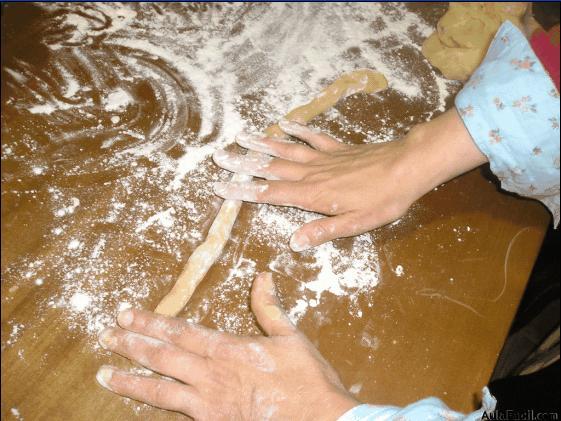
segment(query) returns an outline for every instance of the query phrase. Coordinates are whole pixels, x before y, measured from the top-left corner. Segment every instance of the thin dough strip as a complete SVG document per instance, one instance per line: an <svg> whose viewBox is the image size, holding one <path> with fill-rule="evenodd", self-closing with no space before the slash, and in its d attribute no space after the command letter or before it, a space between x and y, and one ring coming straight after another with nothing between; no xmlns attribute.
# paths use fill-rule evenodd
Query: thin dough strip
<svg viewBox="0 0 561 421"><path fill-rule="evenodd" d="M175 316L185 307L197 286L202 280L210 268L220 256L224 247L228 240L240 209L242 202L234 200L224 200L222 205L209 230L207 237L203 243L197 247L189 258L171 291L163 298L154 311L164 315ZM359 92L374 93L387 88L387 82L383 74L367 69L360 69L344 75L339 78L322 91L319 95L307 104L296 108L286 115L284 119L304 124L326 111L342 99ZM277 124L266 129L265 134L270 137L287 137ZM252 177L237 174L232 177L233 182L245 182L250 181Z"/></svg>

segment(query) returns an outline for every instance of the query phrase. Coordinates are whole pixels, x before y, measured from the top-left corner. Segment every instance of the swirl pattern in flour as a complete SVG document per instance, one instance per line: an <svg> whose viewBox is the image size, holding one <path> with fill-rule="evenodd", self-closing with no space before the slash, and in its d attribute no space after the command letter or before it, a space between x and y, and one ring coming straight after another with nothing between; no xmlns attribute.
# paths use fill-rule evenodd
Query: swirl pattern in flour
<svg viewBox="0 0 561 421"><path fill-rule="evenodd" d="M37 278L41 283L59 286L55 297L43 297L42 307L66 307L75 317L71 319L77 328L97 331L122 305L153 305L167 288L196 244L202 240L218 204L208 185L229 176L212 165L209 155L232 142L240 130L261 131L288 111L306 102L342 73L368 67L385 74L391 88L374 97L351 98L318 120L336 136L358 142L389 141L442 108L452 86L434 72L419 50L422 41L433 29L403 4L330 3L211 3L45 3L5 6L2 81L2 187L3 233L11 244L2 278L10 284ZM379 272L375 238L368 236L349 241L346 248L331 244L296 258L286 247L291 232L314 215L291 209L245 207L238 231L211 278L221 281L217 288L204 288L190 311L194 319L208 318L211 323L226 330L248 332L254 326L246 298L255 272L269 268L288 280L298 279L303 287L287 292L286 301L293 319L300 320L310 308L320 309L330 294L338 300L346 299L351 317L360 314L360 305L371 305L369 290L377 285ZM74 297L91 297L87 307L73 307Z"/></svg>
<svg viewBox="0 0 561 421"><path fill-rule="evenodd" d="M205 136L201 136L201 112L197 94L188 79L159 57L144 51L120 46L106 46L101 43L93 43L81 47L71 46L57 49L44 68L16 58L10 66L4 68L8 94L12 99L5 106L7 128L5 134L10 135L10 122L27 119L26 134L37 142L36 154L47 162L57 178L82 177L101 172L107 173L126 163L129 156L167 154L174 158L181 154L186 144L203 144L217 134L214 128ZM72 45L78 42L73 35ZM16 136L23 136L19 130Z"/></svg>

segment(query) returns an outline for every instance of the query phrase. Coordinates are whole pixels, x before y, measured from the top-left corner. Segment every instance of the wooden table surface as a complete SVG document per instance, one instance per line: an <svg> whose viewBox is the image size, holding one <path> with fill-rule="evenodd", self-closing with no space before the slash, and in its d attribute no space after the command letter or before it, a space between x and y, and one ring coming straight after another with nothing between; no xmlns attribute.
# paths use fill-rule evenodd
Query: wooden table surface
<svg viewBox="0 0 561 421"><path fill-rule="evenodd" d="M349 313L349 302L336 295L325 294L320 305L308 311L298 325L340 373L344 383L364 402L402 405L430 395L440 397L455 410L470 411L478 405L479 392L489 379L523 293L550 218L541 204L501 192L486 167L473 171L442 186L421 199L399 223L380 228L370 234L377 251L379 284L355 302L361 312ZM94 379L97 368L106 362L125 367L129 363L96 347L91 327L78 325L64 306L48 305L52 297L60 297L63 274L50 266L42 272L40 286L26 275L26 265L35 261L58 261L62 248L76 232L112 236L116 244L105 258L112 262L112 277L97 289L105 301L115 289L127 287L113 280L125 275L122 265L144 255L160 264L146 266L144 276L155 279L153 287L135 304L152 309L167 291L196 242L179 241L181 256L117 240L129 232L119 231L118 223L90 224L100 210L99 203L110 202L118 179L134 169L122 168L71 177L47 149L22 150L23 161L5 153L7 148L17 149L30 133L44 146L50 146L45 120L13 107L9 99L21 93L2 72L2 419L49 420L182 419L180 415L150 408L120 398L99 387ZM231 330L249 334L257 331L246 305L250 280L241 281L239 288L217 297L222 281L227 277L235 259L243 257L256 262L254 271L265 270L279 248L286 249L286 238L273 245L248 240L248 230L259 208L245 204L223 259L211 269L183 315L196 317L205 325L225 328L225 318L243 320ZM402 133L409 127L399 125L399 121L420 122L437 106L429 100L408 101L391 89L373 99L365 95L349 98L337 107L341 115L377 130L389 125ZM32 6L11 5L3 9L2 34L2 66L12 65L14 57L37 66L49 66L54 59L32 39L40 35L33 24L44 18L42 11ZM69 232L64 234L60 244L49 233L57 219L49 199L53 186L79 199L80 205L68 219ZM302 296L297 280L280 270L274 278L287 307ZM409 13L420 13L432 26L445 9L442 5L409 5ZM82 149L66 149L67 159L105 158L98 146L83 145ZM52 173L30 175L23 170L26 160L32 161L41 153ZM343 137L335 121L320 117L313 123ZM428 65L412 50L403 52L420 71L427 72ZM140 184L152 201L165 201L164 192ZM339 248L352 254L353 240L347 239L334 242ZM296 265L307 257L287 252ZM136 198L120 200L130 210ZM216 200L211 203L204 227L211 218ZM302 278L314 275L302 268ZM346 137L360 142L360 137L350 134ZM221 307L208 306L222 299ZM139 167L150 165L139 159Z"/></svg>

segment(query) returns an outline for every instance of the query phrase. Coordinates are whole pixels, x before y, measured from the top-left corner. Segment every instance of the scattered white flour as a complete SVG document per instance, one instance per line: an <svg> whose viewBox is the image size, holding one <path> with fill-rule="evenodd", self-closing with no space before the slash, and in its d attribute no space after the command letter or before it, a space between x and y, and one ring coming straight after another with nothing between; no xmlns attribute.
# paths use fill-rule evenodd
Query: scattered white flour
<svg viewBox="0 0 561 421"><path fill-rule="evenodd" d="M71 204L65 207L60 208L56 210L54 214L58 217L62 217L69 214L73 214L76 209L80 204L80 200L76 197L72 197L70 200ZM56 193L53 195L56 199L58 197L58 193Z"/></svg>
<svg viewBox="0 0 561 421"><path fill-rule="evenodd" d="M69 303L73 311L80 312L84 311L86 308L90 306L92 300L90 296L86 294L82 293L76 293L70 297Z"/></svg>
<svg viewBox="0 0 561 421"><path fill-rule="evenodd" d="M145 230L149 226L155 223L157 223L164 228L168 228L172 227L175 221L174 215L176 214L175 208L171 207L164 211L162 211L150 217L143 223L137 226L135 232L139 232Z"/></svg>
<svg viewBox="0 0 561 421"><path fill-rule="evenodd" d="M396 275L396 276L400 277L404 275L404 269L402 265L397 265L395 268L394 272Z"/></svg>
<svg viewBox="0 0 561 421"><path fill-rule="evenodd" d="M306 262L306 268L313 270L315 274L311 280L298 279L303 296L297 300L288 313L293 322L298 322L310 308L314 308L321 304L323 297L327 294L343 297L349 300L349 312L356 317L361 317L362 313L357 303L358 297L372 290L379 283L379 269L377 251L371 234L365 234L352 239L352 247L348 249L340 249L330 242L302 253L311 260ZM306 222L315 219L317 215L289 208L280 208L263 205L257 215L255 227L252 232L258 241L270 246L275 252L275 256L268 266L271 271L278 274L293 278L300 272L299 266L303 262L296 262L291 251L287 249L286 245L293 232ZM277 238L283 238L280 248Z"/></svg>
<svg viewBox="0 0 561 421"><path fill-rule="evenodd" d="M21 323L12 323L10 334L6 342L2 344L2 349L6 346L11 346L15 344L22 333L25 327L26 326Z"/></svg>
<svg viewBox="0 0 561 421"><path fill-rule="evenodd" d="M181 187L182 181L186 174L194 170L216 150L216 146L205 145L196 148L194 147L186 147L184 155L177 160L177 166L175 171L175 175L171 183L165 188L168 190L176 190Z"/></svg>
<svg viewBox="0 0 561 421"><path fill-rule="evenodd" d="M13 408L10 409L12 416L18 420L22 420L24 419L21 415L19 410L18 409L13 407Z"/></svg>
<svg viewBox="0 0 561 421"><path fill-rule="evenodd" d="M67 98L73 98L80 90L80 83L71 73L71 72L61 65L57 66L57 68L62 74L66 82L66 86L64 91L63 96Z"/></svg>
<svg viewBox="0 0 561 421"><path fill-rule="evenodd" d="M351 385L349 389L349 392L354 395L358 395L360 392L362 388L362 383L357 383L352 385Z"/></svg>
<svg viewBox="0 0 561 421"><path fill-rule="evenodd" d="M420 53L420 42L434 30L400 3L272 3L265 6L245 3L213 3L200 8L198 4L178 3L161 13L150 3L95 3L89 4L39 3L41 7L58 14L54 24L65 28L65 37L48 37L44 41L54 52L43 70L21 63L5 68L7 81L18 89L5 106L29 119L28 132L13 135L8 121L3 131L2 162L23 170L8 175L16 180L48 173L49 177L36 201L55 220L45 229L45 241L34 257L24 256L2 272L7 283L18 285L22 280L55 286L53 296L45 296L36 303L40 313L56 307L67 312L69 329L89 336L95 348L97 332L115 322L116 313L124 308L141 307L170 286L188 251L199 244L219 203L210 188L212 182L230 178L216 168L209 158L215 150L231 144L239 131L261 131L296 106L305 103L341 74L361 67L381 71L389 81L389 91L370 97L374 112L369 116L382 126L374 130L371 122L352 118L354 111L347 103L329 111L323 118L340 138L353 137L362 142L390 141L418 122L409 116L397 122L388 117L381 102L386 94L424 110L420 121L430 119L435 110L443 110L447 96L456 87L434 72ZM293 209L262 206L248 216L250 229L232 240L231 247L218 263L228 275L189 315L195 321L208 317L221 330L246 333L255 325L247 307L250 287L256 272L267 267L278 277L297 283L295 295L283 297L291 318L296 323L310 312L321 312L330 297L346 303L351 317L362 317L362 305L371 305L370 295L381 279L375 236L366 235L310 250L297 257L286 246L293 231L316 215ZM248 259L243 250L250 247L264 247L274 256L270 262ZM10 184L10 200L30 199L38 193ZM28 80L40 80L47 71L51 88L38 92L26 86ZM245 303L234 315L228 306L233 300ZM31 154L44 154L44 162L30 162L26 158Z"/></svg>
<svg viewBox="0 0 561 421"><path fill-rule="evenodd" d="M380 340L376 337L372 336L366 332L363 332L360 341L361 346L368 348L375 351L379 347L380 343Z"/></svg>
<svg viewBox="0 0 561 421"><path fill-rule="evenodd" d="M106 111L122 111L129 105L135 101L128 92L122 88L119 88L107 94L107 95L103 100L104 107Z"/></svg>
<svg viewBox="0 0 561 421"><path fill-rule="evenodd" d="M82 245L80 241L76 239L72 239L68 244L67 246L69 250L75 250L81 247L81 245Z"/></svg>
<svg viewBox="0 0 561 421"><path fill-rule="evenodd" d="M27 82L27 78L22 74L12 69L6 67L6 68L2 69L4 70L15 80L18 82L23 84L23 83Z"/></svg>
<svg viewBox="0 0 561 421"><path fill-rule="evenodd" d="M103 250L106 244L106 239L102 237L103 238L100 238L98 242L95 246L92 251L91 256L92 259L96 259L100 257Z"/></svg>

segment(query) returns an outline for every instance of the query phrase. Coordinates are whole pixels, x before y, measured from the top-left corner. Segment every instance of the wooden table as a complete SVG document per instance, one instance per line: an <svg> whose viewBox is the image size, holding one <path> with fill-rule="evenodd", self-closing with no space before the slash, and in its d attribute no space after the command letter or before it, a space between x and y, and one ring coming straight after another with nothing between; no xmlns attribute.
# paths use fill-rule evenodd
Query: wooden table
<svg viewBox="0 0 561 421"><path fill-rule="evenodd" d="M542 205L500 191L486 167L457 178L422 198L399 223L376 230L371 234L378 252L380 283L366 296L359 296L360 315L349 313L348 302L335 295L324 295L320 306L307 312L298 325L340 373L344 382L364 402L401 405L430 395L439 397L454 409L468 411L477 407L479 392L489 379L524 290L550 218ZM3 131L2 156L2 419L50 420L179 419L183 417L126 401L98 387L93 376L103 362L127 367L127 362L96 348L89 327L73 328L72 317L65 307L48 306L49 297L60 296L63 274L52 268L26 278L25 264L44 259L70 264L62 247L79 232L77 226L91 222L100 211L98 205L111 199L118 178L130 173L135 168L112 168L109 173L97 172L87 177L72 177L65 173L69 169L40 148L34 152L22 149L23 162L6 153L6 148L16 148L32 132L43 146L50 144L38 117L16 110L8 101L19 92L3 75L2 106ZM245 204L222 262L214 266L195 294L185 314L209 326L225 326L224 315L243 322L233 325L232 330L245 333L257 332L247 306L249 280L242 281L238 289L226 291L221 308L210 306L236 258L247 257L256 262L256 270L265 270L278 248L286 249L286 241L272 246L247 242L248 228L256 213L256 206ZM166 291L197 242L180 240L181 256L118 241L125 234L116 223L92 224L87 235L105 235L117 242L110 251L112 278L97 289L104 299L124 284L110 280L126 275L123 269L127 262L144 257L160 265L147 265L143 274L157 284L138 302L142 307L153 308ZM399 121L420 122L435 105L428 100L407 101L390 89L373 99L365 95L350 98L339 105L337 110L348 119L368 125L374 130L398 126ZM3 64L12 64L15 56L36 66L48 66L52 57L32 39L42 34L35 24L45 18L44 13L34 6L9 5L3 11ZM50 231L58 218L49 201L53 186L79 198L80 205L72 209L63 244L53 239ZM302 296L296 279L279 272L274 276L284 302L289 306ZM24 171L25 159L34 160L41 153L53 161L42 162L54 171L44 177ZM409 5L411 13L419 13L433 26L445 8L441 5ZM314 122L336 135L360 142L360 136L343 134L335 121L322 117ZM69 149L65 152L76 159L96 158L99 148L83 143L81 149ZM413 51L404 50L404 57L424 72L427 66ZM165 199L153 185L139 185L155 202ZM345 239L334 243L343 250L351 250L353 240ZM121 201L134 214L135 199ZM141 159L135 165L150 169L150 165ZM293 253L295 263L305 258ZM407 125L396 129L396 133L405 132ZM211 205L206 223L213 216ZM66 201L66 213L73 203Z"/></svg>

